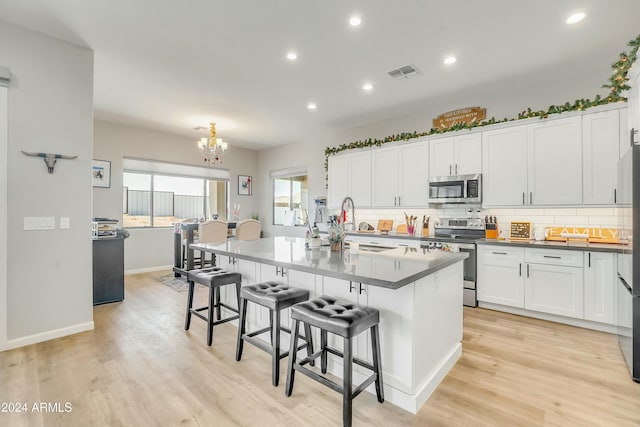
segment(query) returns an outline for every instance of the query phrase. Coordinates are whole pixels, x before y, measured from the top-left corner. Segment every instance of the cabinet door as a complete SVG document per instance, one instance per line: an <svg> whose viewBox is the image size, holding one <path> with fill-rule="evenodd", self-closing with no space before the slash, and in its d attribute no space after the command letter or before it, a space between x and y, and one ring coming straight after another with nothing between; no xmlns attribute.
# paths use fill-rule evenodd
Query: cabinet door
<svg viewBox="0 0 640 427"><path fill-rule="evenodd" d="M350 179L351 175L350 168L350 156L342 154L344 155L330 156L328 160L328 195L327 206L331 209L339 209L343 198L349 195L351 184Z"/></svg>
<svg viewBox="0 0 640 427"><path fill-rule="evenodd" d="M525 295L525 309L577 318L583 318L584 313L583 306L583 269L578 267L570 267L554 265L536 264L526 264Z"/></svg>
<svg viewBox="0 0 640 427"><path fill-rule="evenodd" d="M425 141L409 144L398 146L398 171L399 177L398 188L399 206L408 207L423 207L427 205L429 168L428 169L429 162L428 143Z"/></svg>
<svg viewBox="0 0 640 427"><path fill-rule="evenodd" d="M528 178L529 202L534 205L574 205L582 203L582 162L581 117L570 117L570 118L545 121L528 125Z"/></svg>
<svg viewBox="0 0 640 427"><path fill-rule="evenodd" d="M610 324L615 324L615 289L617 278L615 268L615 254L611 253L597 252L585 252L584 268L584 319Z"/></svg>
<svg viewBox="0 0 640 427"><path fill-rule="evenodd" d="M584 156L583 161L583 204L614 204L617 181L617 165L619 158L619 115L618 110L614 110L590 114L585 114L582 118L582 128Z"/></svg>
<svg viewBox="0 0 640 427"><path fill-rule="evenodd" d="M513 127L483 132L482 137L482 146L483 154L482 158L483 186L483 206L521 206L528 202L528 198L524 197L527 190L527 132L525 126L515 126Z"/></svg>
<svg viewBox="0 0 640 427"><path fill-rule="evenodd" d="M429 176L437 176L454 175L454 139L452 136L447 138L442 138L429 141Z"/></svg>
<svg viewBox="0 0 640 427"><path fill-rule="evenodd" d="M478 246L478 258L477 297L479 301L495 303L515 307L524 308L525 304L523 277L523 270L524 248L510 248L499 246L483 246Z"/></svg>
<svg viewBox="0 0 640 427"><path fill-rule="evenodd" d="M350 178L351 186L348 194L353 200L356 207L362 208L371 206L372 184L372 160L371 149L350 154Z"/></svg>
<svg viewBox="0 0 640 427"><path fill-rule="evenodd" d="M388 147L372 150L372 159L373 171L372 175L373 185L372 189L373 191L372 206L378 206L389 207L397 206L398 188L398 172L397 147Z"/></svg>
<svg viewBox="0 0 640 427"><path fill-rule="evenodd" d="M473 174L482 173L482 134L478 132L457 136L455 138L455 152L454 175Z"/></svg>
<svg viewBox="0 0 640 427"><path fill-rule="evenodd" d="M619 110L619 156L621 159L630 147L629 119L628 114L628 108L624 108ZM636 91L640 90L636 88Z"/></svg>

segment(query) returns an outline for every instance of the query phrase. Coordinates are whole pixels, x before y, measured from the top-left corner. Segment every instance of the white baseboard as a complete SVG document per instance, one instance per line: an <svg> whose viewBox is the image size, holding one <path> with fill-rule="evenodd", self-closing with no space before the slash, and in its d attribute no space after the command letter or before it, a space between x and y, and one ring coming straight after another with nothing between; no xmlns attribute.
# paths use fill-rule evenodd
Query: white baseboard
<svg viewBox="0 0 640 427"><path fill-rule="evenodd" d="M486 302L478 302L478 307L505 312L512 314L565 324L612 334L616 334L617 330L616 326L587 320L573 318L551 314L538 312L520 308L505 306L498 304Z"/></svg>
<svg viewBox="0 0 640 427"><path fill-rule="evenodd" d="M139 269L126 270L124 275L135 274L153 272L157 271L168 270L172 270L174 266L172 265L168 265L166 266L161 266L151 267Z"/></svg>
<svg viewBox="0 0 640 427"><path fill-rule="evenodd" d="M66 327L31 335L24 337L9 340L7 344L7 349L13 349L50 340L87 331L94 329L94 322L92 321Z"/></svg>

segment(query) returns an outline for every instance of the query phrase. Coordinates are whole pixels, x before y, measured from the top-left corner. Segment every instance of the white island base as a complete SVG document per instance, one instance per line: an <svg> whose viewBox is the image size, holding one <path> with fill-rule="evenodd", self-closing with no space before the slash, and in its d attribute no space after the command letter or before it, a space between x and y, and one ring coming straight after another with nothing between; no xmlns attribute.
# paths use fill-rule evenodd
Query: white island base
<svg viewBox="0 0 640 427"><path fill-rule="evenodd" d="M374 307L380 310L380 338L385 400L413 413L417 413L459 358L461 354L463 303L463 263L460 261L397 289L368 285L292 269L286 269L286 275L278 274L275 266L234 258L229 265L227 256L219 256L219 266L243 273L243 285L272 280L287 282L292 286L309 289L311 298L321 295L329 295L350 300L359 304ZM249 331L269 325L268 310L250 303L247 312ZM357 336L354 345L354 355L370 362L372 358L369 331ZM342 366L340 357L329 355L328 371L337 377L342 378ZM354 364L353 380L355 386L369 376L371 371ZM342 338L329 334L329 346L342 350ZM282 324L291 324L289 308L282 313ZM281 340L282 352L289 348L288 336L284 335ZM223 299L234 305L232 292L227 292ZM315 330L314 343L316 350L319 343L319 334ZM375 390L372 384L367 391L375 395ZM281 380L286 379L286 370L282 369ZM306 357L306 353L303 349L299 354L300 358ZM286 367L286 358L281 367ZM269 339L265 333L262 338Z"/></svg>

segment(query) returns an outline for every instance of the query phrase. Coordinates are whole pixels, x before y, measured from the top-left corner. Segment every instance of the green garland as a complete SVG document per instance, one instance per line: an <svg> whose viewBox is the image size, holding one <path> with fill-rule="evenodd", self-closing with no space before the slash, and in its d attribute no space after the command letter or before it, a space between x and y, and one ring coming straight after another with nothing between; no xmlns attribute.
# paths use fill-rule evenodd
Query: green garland
<svg viewBox="0 0 640 427"><path fill-rule="evenodd" d="M405 141L431 135L485 126L494 124L535 117L545 119L551 114L579 111L598 106L628 100L620 94L624 91L629 90L627 74L636 60L640 42L640 35L627 43L632 48L629 53L625 52L619 53L619 59L612 66L614 73L609 79L609 83L601 87L610 89L609 95L605 97L598 95L593 99L581 99L560 105L551 105L545 110L534 111L530 108L519 113L516 118L497 120L493 117L479 122L475 121L469 123L463 122L454 124L446 128L433 128L424 132L405 132L380 139L371 138L333 147L326 147L325 152L325 171L328 171L328 157L346 150L379 146L390 142Z"/></svg>

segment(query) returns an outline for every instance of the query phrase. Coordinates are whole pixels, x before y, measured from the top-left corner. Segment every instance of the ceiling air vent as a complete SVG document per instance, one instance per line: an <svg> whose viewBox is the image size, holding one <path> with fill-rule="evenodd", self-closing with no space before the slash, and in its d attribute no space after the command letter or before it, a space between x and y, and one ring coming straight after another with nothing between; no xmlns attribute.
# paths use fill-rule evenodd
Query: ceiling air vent
<svg viewBox="0 0 640 427"><path fill-rule="evenodd" d="M420 72L412 65L407 65L388 72L388 75L395 79L407 78L412 77L418 74Z"/></svg>

